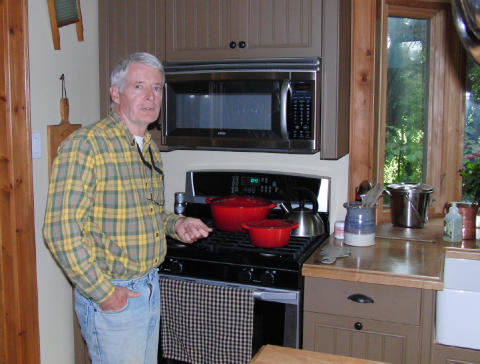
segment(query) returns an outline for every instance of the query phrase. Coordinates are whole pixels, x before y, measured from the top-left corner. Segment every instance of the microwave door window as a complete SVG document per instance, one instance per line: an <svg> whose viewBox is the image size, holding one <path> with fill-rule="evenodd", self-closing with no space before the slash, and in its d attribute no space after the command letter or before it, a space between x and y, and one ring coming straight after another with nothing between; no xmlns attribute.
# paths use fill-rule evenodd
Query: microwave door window
<svg viewBox="0 0 480 364"><path fill-rule="evenodd" d="M271 113L272 103L270 94L256 94L248 93L242 94L238 94L231 94L215 95L218 99L217 107L214 111L214 127L219 129L236 130L271 130Z"/></svg>
<svg viewBox="0 0 480 364"><path fill-rule="evenodd" d="M252 82L238 81L211 81L207 82L196 82L170 85L167 106L168 121L167 129L170 135L186 135L212 137L238 137L243 138L248 136L256 138L281 138L279 127L280 104L278 94L278 85L276 81L268 81L260 82L252 88Z"/></svg>
<svg viewBox="0 0 480 364"><path fill-rule="evenodd" d="M231 130L239 129L242 130L271 130L272 99L271 94L195 94L178 94L176 100L176 124L178 128L189 129L187 128L202 129Z"/></svg>

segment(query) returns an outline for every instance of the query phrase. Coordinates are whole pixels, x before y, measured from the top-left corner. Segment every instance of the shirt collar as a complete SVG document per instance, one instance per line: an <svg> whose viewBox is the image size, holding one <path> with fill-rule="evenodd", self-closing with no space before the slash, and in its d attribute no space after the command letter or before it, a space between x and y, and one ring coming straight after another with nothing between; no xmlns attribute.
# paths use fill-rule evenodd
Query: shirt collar
<svg viewBox="0 0 480 364"><path fill-rule="evenodd" d="M134 147L136 146L136 141L134 136L127 127L118 114L117 114L113 111L111 111L109 115L110 118L117 123L119 127L123 130L128 141L131 146ZM151 142L151 136L150 132L146 129L144 136L143 142L143 146L144 148L148 148Z"/></svg>

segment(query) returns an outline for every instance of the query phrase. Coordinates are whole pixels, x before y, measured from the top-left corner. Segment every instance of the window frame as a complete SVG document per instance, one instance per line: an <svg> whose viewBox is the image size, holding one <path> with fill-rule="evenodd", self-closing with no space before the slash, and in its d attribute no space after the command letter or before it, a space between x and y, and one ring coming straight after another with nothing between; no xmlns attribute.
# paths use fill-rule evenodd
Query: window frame
<svg viewBox="0 0 480 364"><path fill-rule="evenodd" d="M369 44L354 36L362 31L357 23L352 26L353 35L352 54L364 50L365 45L372 54L369 58L354 56L353 63L353 84L359 70L368 66L373 72L370 78L362 78L368 81L372 90L369 94L358 89L352 93L352 105L349 179L349 198L353 197L355 188L362 180L383 181L384 148L385 144L387 50L386 45L388 30L388 16L416 17L430 19L430 57L429 74L427 144L427 165L425 183L434 186L433 201L429 210L429 217L440 216L443 212L443 207L447 201L457 201L461 199L461 177L457 171L462 166L463 156L463 137L465 106L465 53L453 25L450 7L448 3L398 0L370 0L370 7L362 9L356 0L354 4L354 17L368 14L368 10L375 13L370 15ZM376 212L377 223L390 222L390 209L384 205L381 198ZM353 138L360 130L367 134L362 136L364 143L358 143L358 138ZM360 113L355 112L359 97L367 107L357 108Z"/></svg>

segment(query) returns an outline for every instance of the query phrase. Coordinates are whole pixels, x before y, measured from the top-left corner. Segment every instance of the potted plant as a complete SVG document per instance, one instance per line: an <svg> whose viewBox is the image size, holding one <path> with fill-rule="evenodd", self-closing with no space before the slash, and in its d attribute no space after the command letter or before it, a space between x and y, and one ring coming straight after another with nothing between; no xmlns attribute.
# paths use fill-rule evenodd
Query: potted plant
<svg viewBox="0 0 480 364"><path fill-rule="evenodd" d="M478 203L480 202L480 152L476 152L468 155L464 158L463 167L458 171L462 177L462 192L463 200Z"/></svg>

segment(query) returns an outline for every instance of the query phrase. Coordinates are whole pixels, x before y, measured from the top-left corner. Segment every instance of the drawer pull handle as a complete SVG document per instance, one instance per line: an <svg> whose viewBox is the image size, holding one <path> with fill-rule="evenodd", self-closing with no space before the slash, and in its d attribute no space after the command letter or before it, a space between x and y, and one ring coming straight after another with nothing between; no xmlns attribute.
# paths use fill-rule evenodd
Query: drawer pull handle
<svg viewBox="0 0 480 364"><path fill-rule="evenodd" d="M374 303L374 300L368 296L361 294L353 294L347 297L349 299L357 303Z"/></svg>
<svg viewBox="0 0 480 364"><path fill-rule="evenodd" d="M354 325L354 328L357 330L362 330L363 326L364 325L360 322L356 322Z"/></svg>

